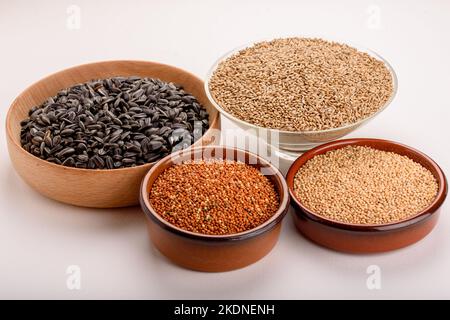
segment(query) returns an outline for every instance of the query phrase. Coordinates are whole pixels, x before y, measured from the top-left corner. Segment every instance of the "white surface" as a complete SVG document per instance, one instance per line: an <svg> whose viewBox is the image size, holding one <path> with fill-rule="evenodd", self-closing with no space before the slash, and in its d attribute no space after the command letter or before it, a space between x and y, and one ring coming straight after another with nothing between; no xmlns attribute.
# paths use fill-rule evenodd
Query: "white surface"
<svg viewBox="0 0 450 320"><path fill-rule="evenodd" d="M148 240L143 215L139 208L116 210L92 210L63 205L40 196L28 187L13 170L8 157L4 135L4 124L7 108L17 94L33 82L55 71L86 62L111 59L138 59L158 61L185 68L203 77L212 63L226 51L252 40L281 35L304 34L343 39L371 48L387 59L393 66L399 78L399 92L393 104L367 126L358 130L352 136L386 138L402 142L422 150L436 160L448 174L450 168L449 129L450 109L448 96L450 80L450 48L448 34L450 27L450 2L446 1L248 1L149 1L13 1L0 0L1 79L0 226L0 298L289 298L450 298L450 223L449 200L444 206L440 222L428 237L416 245L391 253L359 256L338 253L313 245L296 233L290 217L285 219L280 241L270 255L254 265L234 272L210 274L184 270L170 263L152 248ZM70 265L79 265L81 269L81 290L67 290L65 269ZM66 27L67 7L73 3L81 8L81 28L73 31ZM368 290L366 268L374 264L381 268L381 290Z"/></svg>

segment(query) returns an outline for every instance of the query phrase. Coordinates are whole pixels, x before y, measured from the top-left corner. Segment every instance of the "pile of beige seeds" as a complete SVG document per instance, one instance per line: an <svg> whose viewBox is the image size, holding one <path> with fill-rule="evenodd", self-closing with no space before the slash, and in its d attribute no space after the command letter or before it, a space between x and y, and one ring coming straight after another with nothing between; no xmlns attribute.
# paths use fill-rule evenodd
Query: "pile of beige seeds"
<svg viewBox="0 0 450 320"><path fill-rule="evenodd" d="M320 39L300 38L284 38L259 43L238 52L220 63L210 78L209 89L214 99L225 111L242 120L261 127L290 131L317 131L345 126L367 118L382 108L393 94L393 78L386 65L368 54L346 45Z"/></svg>
<svg viewBox="0 0 450 320"><path fill-rule="evenodd" d="M314 157L304 164L297 173L294 180L294 193L303 205L317 214L326 218L346 223L361 224L383 224L401 221L423 210L435 199L438 191L438 184L430 171L407 157L391 152L383 151L363 146L348 146L343 148L331 151Z"/></svg>

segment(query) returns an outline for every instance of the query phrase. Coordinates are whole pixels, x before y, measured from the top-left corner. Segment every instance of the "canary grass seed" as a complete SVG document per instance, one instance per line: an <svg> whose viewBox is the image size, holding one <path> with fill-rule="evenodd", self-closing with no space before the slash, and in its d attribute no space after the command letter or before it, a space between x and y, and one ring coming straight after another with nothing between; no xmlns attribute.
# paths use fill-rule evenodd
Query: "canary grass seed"
<svg viewBox="0 0 450 320"><path fill-rule="evenodd" d="M209 160L188 162L169 167L159 176L152 186L149 197L151 205L154 209L163 219L180 228L189 231L203 234L220 235L239 233L257 227L272 217L279 207L279 196L270 180L254 167L240 162L230 161Z"/></svg>
<svg viewBox="0 0 450 320"><path fill-rule="evenodd" d="M387 152L364 146L348 146L343 148L331 151L314 157L301 166L294 179L294 193L304 206L320 216L341 222L359 224L384 224L404 220L426 208L436 197L438 190L438 183L430 171L407 157L391 152Z"/></svg>
<svg viewBox="0 0 450 320"><path fill-rule="evenodd" d="M215 101L226 111L240 119L258 126L289 131L315 131L340 127L357 122L372 115L385 105L393 93L393 77L384 63L363 52L344 44L317 39L301 38L287 38L261 42L240 51L221 62L213 73L209 83L209 88Z"/></svg>
<svg viewBox="0 0 450 320"><path fill-rule="evenodd" d="M59 92L41 105L33 107L29 112L29 117L21 122L21 144L26 151L45 160L66 166L91 169L111 169L136 166L155 161L175 150L185 148L198 140L209 127L208 114L195 97L184 91L181 86L156 79L133 77L117 77L92 81L74 86Z"/></svg>

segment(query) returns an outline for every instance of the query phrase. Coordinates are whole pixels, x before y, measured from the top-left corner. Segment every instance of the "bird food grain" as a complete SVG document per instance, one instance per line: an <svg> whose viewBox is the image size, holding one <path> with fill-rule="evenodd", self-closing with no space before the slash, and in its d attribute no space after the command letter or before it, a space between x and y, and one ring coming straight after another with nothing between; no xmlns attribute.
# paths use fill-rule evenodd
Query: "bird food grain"
<svg viewBox="0 0 450 320"><path fill-rule="evenodd" d="M304 164L297 173L294 180L294 192L303 205L318 215L334 220L346 223L361 224L382 224L395 222L406 219L424 209L435 199L438 189L438 183L430 171L407 157L391 152L387 152L364 146L349 146L331 151L314 157Z"/></svg>
<svg viewBox="0 0 450 320"><path fill-rule="evenodd" d="M41 105L33 107L29 112L29 117L21 122L21 144L25 150L42 159L66 166L91 169L111 169L136 166L155 161L175 150L185 148L198 140L209 127L208 114L195 97L186 92L178 85L156 79L133 77L117 77L87 82L58 92L56 96L50 98Z"/></svg>
<svg viewBox="0 0 450 320"><path fill-rule="evenodd" d="M184 230L203 234L220 235L239 233L256 227L268 220L279 208L279 196L272 183L254 167L240 162L232 161L204 160L206 161L193 161L171 166L160 175L152 186L149 197L151 205L160 216L170 223Z"/></svg>
<svg viewBox="0 0 450 320"><path fill-rule="evenodd" d="M289 131L316 131L340 127L357 122L373 114L386 104L393 93L393 80L390 72L383 62L347 45L320 39L298 38L287 38L257 43L236 53L220 63L210 79L209 88L215 101L226 111L240 119L258 126Z"/></svg>

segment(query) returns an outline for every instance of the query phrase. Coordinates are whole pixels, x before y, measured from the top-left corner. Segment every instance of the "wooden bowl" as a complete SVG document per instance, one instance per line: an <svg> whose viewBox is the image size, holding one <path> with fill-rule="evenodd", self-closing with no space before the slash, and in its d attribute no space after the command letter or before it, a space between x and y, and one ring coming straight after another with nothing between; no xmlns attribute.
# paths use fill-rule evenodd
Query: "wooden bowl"
<svg viewBox="0 0 450 320"><path fill-rule="evenodd" d="M141 180L154 163L129 168L92 170L67 167L51 163L34 156L23 149L20 142L20 121L26 118L31 108L44 102L48 97L53 96L59 91L65 88L94 79L118 76L131 76L152 77L182 85L186 91L194 95L209 113L210 129L194 145L206 145L212 143L217 137L220 126L220 117L218 112L211 104L205 95L203 82L191 73L172 66L152 62L136 61L106 61L73 67L56 73L41 80L29 87L16 98L12 104L7 115L6 124L6 130L8 149L13 166L20 176L33 188L45 196L58 201L79 206L103 208L121 207L139 204L139 189Z"/></svg>
<svg viewBox="0 0 450 320"><path fill-rule="evenodd" d="M335 250L353 253L370 253L388 251L407 246L418 241L427 235L433 228L437 222L441 206L447 196L447 183L444 173L434 161L423 153L405 145L395 142L377 139L364 139L360 138L341 140L325 144L310 150L298 158L289 169L287 176L287 181L294 208L294 222L298 230L306 237L318 244ZM331 150L335 150L349 145L366 146L381 150L394 152L408 157L428 169L435 177L439 186L438 193L435 199L427 208L405 220L388 224L366 225L350 224L332 220L319 216L304 206L301 200L294 194L294 178L300 167L316 155L323 154Z"/></svg>
<svg viewBox="0 0 450 320"><path fill-rule="evenodd" d="M140 194L141 206L146 215L149 234L151 241L160 252L176 264L193 270L214 272L225 271L241 268L256 262L271 251L278 239L281 228L281 222L289 207L289 198L288 189L284 178L278 169L265 160L258 156L243 150L221 147L211 147L195 148L174 153L161 160L148 172L143 181ZM219 159L238 160L256 167L264 173L273 183L280 197L280 205L278 210L269 220L255 228L241 233L226 235L208 235L191 232L181 229L164 220L152 207L149 200L149 194L153 184L160 174L167 168L177 163L192 159Z"/></svg>

